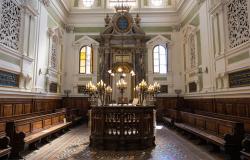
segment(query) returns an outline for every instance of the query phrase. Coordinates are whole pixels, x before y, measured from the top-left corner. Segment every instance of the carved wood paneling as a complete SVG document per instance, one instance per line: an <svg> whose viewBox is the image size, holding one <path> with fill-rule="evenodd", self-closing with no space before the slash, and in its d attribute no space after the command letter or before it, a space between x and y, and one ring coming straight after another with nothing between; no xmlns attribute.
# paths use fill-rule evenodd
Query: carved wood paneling
<svg viewBox="0 0 250 160"><path fill-rule="evenodd" d="M78 110L78 113L76 114L83 116L84 120L85 119L87 118L88 110L90 109L90 105L88 101L88 97L64 97L62 101L63 107L63 108L67 108L67 110L70 110L74 109Z"/></svg>
<svg viewBox="0 0 250 160"><path fill-rule="evenodd" d="M109 146L109 144L113 143L117 145L117 148L125 148L131 145L131 147L139 149L144 148L152 147L154 144L154 138L153 113L154 107L147 106L133 107L127 107L116 106L112 107L91 107L91 127L90 146L97 148L113 148L113 146ZM122 136L123 138L123 143L120 143Z"/></svg>
<svg viewBox="0 0 250 160"><path fill-rule="evenodd" d="M5 133L5 122L1 122L0 120L0 136L4 131Z"/></svg>
<svg viewBox="0 0 250 160"><path fill-rule="evenodd" d="M6 117L13 115L13 106L10 104L6 104L4 105L3 106L3 116Z"/></svg>
<svg viewBox="0 0 250 160"><path fill-rule="evenodd" d="M43 126L43 121L42 120L40 121L34 122L32 125L33 132L34 131L41 129Z"/></svg>
<svg viewBox="0 0 250 160"><path fill-rule="evenodd" d="M0 118L3 117L8 117L19 116L32 113L37 113L42 111L47 112L51 112L56 109L61 108L62 108L61 101L61 99L15 99L9 98L11 99L0 99Z"/></svg>

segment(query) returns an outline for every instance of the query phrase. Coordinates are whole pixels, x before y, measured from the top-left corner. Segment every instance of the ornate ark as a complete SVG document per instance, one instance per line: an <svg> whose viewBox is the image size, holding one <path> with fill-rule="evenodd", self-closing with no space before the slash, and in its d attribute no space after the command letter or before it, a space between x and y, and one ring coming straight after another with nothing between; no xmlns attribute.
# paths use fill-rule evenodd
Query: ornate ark
<svg viewBox="0 0 250 160"><path fill-rule="evenodd" d="M145 32L141 29L140 24L141 19L138 14L133 18L129 11L130 7L119 6L121 7L116 7L116 12L111 19L107 13L105 20L105 30L100 34L101 40L99 51L99 75L98 80L102 79L105 83L110 84L111 82L110 76L107 71L111 69L115 72L115 68L120 66L128 68L131 72L131 70L135 71L136 75L135 80L136 83L140 82L143 79L145 79L145 63L144 65L145 59L146 48L145 37Z"/></svg>

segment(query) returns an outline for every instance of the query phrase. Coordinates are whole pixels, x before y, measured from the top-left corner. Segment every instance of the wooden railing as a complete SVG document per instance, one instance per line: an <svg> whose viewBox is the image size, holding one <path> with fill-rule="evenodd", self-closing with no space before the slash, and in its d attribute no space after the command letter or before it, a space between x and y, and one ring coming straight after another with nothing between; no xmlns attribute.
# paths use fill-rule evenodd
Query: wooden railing
<svg viewBox="0 0 250 160"><path fill-rule="evenodd" d="M146 148L154 145L154 111L153 113L154 107L148 107L93 107L91 113L91 129L90 146L95 147L106 149L107 148L119 149L120 148ZM112 143L114 145L108 145Z"/></svg>

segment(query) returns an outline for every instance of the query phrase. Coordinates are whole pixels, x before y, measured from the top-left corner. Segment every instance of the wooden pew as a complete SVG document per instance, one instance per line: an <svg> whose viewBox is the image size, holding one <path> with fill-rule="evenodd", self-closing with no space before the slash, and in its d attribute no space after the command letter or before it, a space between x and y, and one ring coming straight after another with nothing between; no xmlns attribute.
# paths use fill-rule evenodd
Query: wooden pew
<svg viewBox="0 0 250 160"><path fill-rule="evenodd" d="M67 111L67 116L72 123L74 125L75 125L81 122L82 120L83 122L83 115L80 114L80 110L77 108L68 108Z"/></svg>
<svg viewBox="0 0 250 160"><path fill-rule="evenodd" d="M181 122L177 123L177 121L174 125L179 128L199 137L215 145L216 146L222 147L226 153L230 155L232 159L238 159L239 157L239 152L241 148L241 142L243 138L244 134L243 123L239 122L226 120L195 114L180 111Z"/></svg>
<svg viewBox="0 0 250 160"><path fill-rule="evenodd" d="M213 117L227 120L242 122L244 125L244 130L246 134L250 134L250 118L246 117L242 117L229 115L222 114L210 112L200 111L194 111L194 113L204 115Z"/></svg>
<svg viewBox="0 0 250 160"><path fill-rule="evenodd" d="M243 149L241 151L241 159L244 160L250 160L250 136L246 136L242 142L242 147Z"/></svg>
<svg viewBox="0 0 250 160"><path fill-rule="evenodd" d="M66 117L66 113L64 111L42 115L27 118L8 121L6 125L6 132L7 134L10 138L10 144L12 148L11 154L11 158L21 158L20 153L20 152L24 151L28 146L31 149L36 149L37 145L37 143L41 141L43 139L47 138L53 134L57 133L64 130L68 128L71 123L72 122L65 122L64 124L64 118Z"/></svg>
<svg viewBox="0 0 250 160"><path fill-rule="evenodd" d="M174 125L174 122L179 122L180 120L180 118L179 111L178 111L174 109L166 109L165 111L165 115L163 116L163 120L165 123L171 127L175 126Z"/></svg>
<svg viewBox="0 0 250 160"><path fill-rule="evenodd" d="M11 147L9 145L9 137L7 137L5 132L6 124L4 121L0 121L0 159L8 159L11 149Z"/></svg>

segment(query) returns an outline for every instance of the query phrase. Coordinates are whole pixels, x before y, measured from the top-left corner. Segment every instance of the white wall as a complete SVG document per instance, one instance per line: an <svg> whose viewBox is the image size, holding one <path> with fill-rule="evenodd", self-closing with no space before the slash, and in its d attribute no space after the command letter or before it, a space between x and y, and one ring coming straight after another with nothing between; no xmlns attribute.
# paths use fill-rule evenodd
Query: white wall
<svg viewBox="0 0 250 160"><path fill-rule="evenodd" d="M46 73L48 72L49 64L49 54L50 56L48 30L50 26L48 26L49 22L49 17L54 20L55 28L61 28L57 20L56 21L48 10L50 6L42 2L44 1L32 0L30 1L16 1L18 6L20 7L23 12L21 12L21 28L19 33L20 39L19 37L20 49L18 50L14 50L1 44L0 47L0 62L1 60L0 69L2 70L18 74L20 77L19 87L15 88L4 87L0 87L0 97L8 97L11 95L15 97L48 97L54 98L62 96L59 92L56 94L52 94L48 92L46 84L48 77L54 77L50 75L46 77ZM60 64L61 54L59 49L58 52L58 65ZM55 76L60 86L60 74L55 75ZM57 72L60 72L60 67L58 67ZM39 75L39 70L42 72Z"/></svg>
<svg viewBox="0 0 250 160"><path fill-rule="evenodd" d="M227 97L241 97L250 95L250 87L229 88L228 83L228 74L237 71L250 68L250 41L233 48L229 47L227 12L226 6L229 2L206 0L198 0L182 1L177 2L178 9L172 9L166 8L166 10L159 9L158 11L147 9L141 11L142 27L148 27L152 30L145 35L153 37L147 44L148 49L147 58L148 81L151 83L158 78L167 78L164 80L160 80L159 84L165 84L169 86L169 93L162 96L176 96L173 90L180 89L186 98ZM61 96L65 90L72 90L71 96L82 96L77 91L77 86L86 84L90 80L96 82L97 78L98 56L98 49L99 43L90 37L99 35L98 31L93 31L79 33L73 32L74 27L83 27L96 28L104 26L104 18L106 12L112 12L110 16L113 14L114 10L100 10L95 13L91 11L82 11L74 8L70 14L68 9L63 7L60 1L47 1L33 0L21 5L21 1L16 1L25 11L22 16L20 35L20 50L14 50L0 44L0 69L15 73L20 74L20 87L16 88L0 87L0 96L10 95L49 96ZM158 43L168 43L170 48L169 53L169 73L166 75L157 75L153 74L152 57L152 47ZM79 61L79 48L84 45L89 45L93 43L94 51L94 74L90 75L80 75L78 67ZM193 68L188 67L184 70L184 65L190 63L189 47L187 39L190 33L194 33L196 37L196 57L200 57L201 61L200 63L196 60L197 65ZM48 33L49 30L60 39L58 46L58 65L56 70L51 69L49 58L51 54L51 37ZM189 89L187 84L194 81L198 84L198 92L194 93L185 92L185 88ZM48 84L52 82L58 83L58 94L53 94L48 92ZM248 7L248 21L250 21L250 2L246 0ZM160 27L167 28L163 31L156 31ZM200 46L197 37L200 32ZM82 38L75 40L76 36L82 36ZM186 43L186 51L184 56L184 45ZM163 36L168 35L172 37L169 39ZM199 45L201 49L200 55L198 49ZM133 10L133 15L138 11ZM195 23L198 16L199 22ZM197 74L199 70L202 74ZM184 62L184 57L186 57L186 61Z"/></svg>

